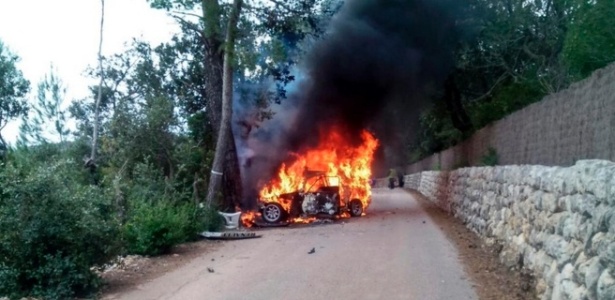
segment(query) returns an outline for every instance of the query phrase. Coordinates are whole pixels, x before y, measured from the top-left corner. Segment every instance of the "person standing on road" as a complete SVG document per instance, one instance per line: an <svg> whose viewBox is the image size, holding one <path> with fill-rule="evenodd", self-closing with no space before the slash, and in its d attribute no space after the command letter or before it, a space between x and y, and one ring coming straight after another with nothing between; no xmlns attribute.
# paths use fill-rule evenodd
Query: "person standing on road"
<svg viewBox="0 0 615 300"><path fill-rule="evenodd" d="M392 189L395 187L395 182L397 179L397 173L395 169L391 168L389 172L388 178L389 182L389 188Z"/></svg>

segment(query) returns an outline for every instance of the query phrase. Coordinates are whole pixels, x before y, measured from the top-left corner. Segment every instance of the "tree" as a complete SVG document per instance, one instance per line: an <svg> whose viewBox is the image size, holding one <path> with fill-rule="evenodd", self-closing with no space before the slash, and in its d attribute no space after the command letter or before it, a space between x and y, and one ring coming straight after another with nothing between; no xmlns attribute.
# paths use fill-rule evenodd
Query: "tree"
<svg viewBox="0 0 615 300"><path fill-rule="evenodd" d="M220 188L223 174L217 170L222 170L227 150L226 150L229 139L233 139L231 125L233 90L233 59L237 26L243 2L242 0L234 0L226 31L226 43L224 48L223 77L223 88L222 113L215 154L208 187L207 200L208 205L212 204L216 195Z"/></svg>
<svg viewBox="0 0 615 300"><path fill-rule="evenodd" d="M464 18L457 22L466 37L459 40L456 51L455 66L446 82L432 98L438 103L425 114L432 117L422 119L424 134L432 142L422 144L431 146L423 149L438 149L456 143L459 139L459 133L465 138L478 129L540 99L547 94L556 92L568 86L572 79L562 58L562 54L570 25L579 9L579 0L544 0L532 1L496 0L469 0L465 10ZM455 130L451 130L447 124L452 124ZM450 120L438 120L439 116ZM609 28L606 22L603 28ZM452 134L456 129L458 133Z"/></svg>
<svg viewBox="0 0 615 300"><path fill-rule="evenodd" d="M16 64L19 60L19 57L11 52L0 39L0 153L3 154L7 147L6 143L1 134L1 130L4 129L8 122L26 114L28 108L26 100L24 97L29 91L29 82L23 76L22 72L16 68Z"/></svg>
<svg viewBox="0 0 615 300"><path fill-rule="evenodd" d="M37 102L31 108L35 115L24 115L20 129L19 144L26 145L33 143L46 143L55 140L51 137L57 137L62 145L71 131L66 126L68 112L61 107L65 99L66 93L66 88L58 77L57 73L52 66L48 75L38 84L37 91Z"/></svg>
<svg viewBox="0 0 615 300"><path fill-rule="evenodd" d="M600 0L593 2L582 1L581 7L574 16L570 29L567 33L564 46L563 57L573 76L577 79L583 78L589 75L595 70L603 67L615 60L615 32L612 27L615 21L615 2L608 0Z"/></svg>
<svg viewBox="0 0 615 300"><path fill-rule="evenodd" d="M279 82L288 82L291 78L287 71L288 65L277 61L261 64L258 68L254 68L255 61L266 62L266 58L254 59L255 48L259 45L268 44L270 49L286 42L296 44L307 36L311 31L319 26L319 19L325 9L320 10L320 3L325 1L312 0L283 2L281 1L269 0L262 2L245 2L244 14L239 14L237 21L238 30L236 38L231 46L238 49L230 65L235 74L249 69L258 75L257 69L263 70ZM207 112L208 124L217 140L219 136L223 110L224 54L228 45L224 33L235 6L219 0L186 1L174 0L148 0L154 8L165 9L175 14L176 19L184 29L198 34L203 63L202 67L203 87L200 91L201 97L207 101L201 108ZM224 203L217 203L229 209L239 204L242 194L241 178L233 133L229 125L226 140L225 152L220 154L225 157L221 170L212 170L210 177L222 174L222 193L224 197ZM200 5L201 15L194 15L194 9ZM199 23L191 22L187 17L198 17ZM256 37L263 38L260 42ZM208 194L215 195L216 191Z"/></svg>
<svg viewBox="0 0 615 300"><path fill-rule="evenodd" d="M98 87L98 91L95 106L92 141L91 152L89 159L85 159L85 166L91 168L95 168L96 164L96 155L98 138L99 130L99 120L100 104L102 97L102 87L104 80L102 49L103 38L104 18L105 5L104 0L101 0L101 15L99 39L98 58L98 62L100 73L100 79Z"/></svg>

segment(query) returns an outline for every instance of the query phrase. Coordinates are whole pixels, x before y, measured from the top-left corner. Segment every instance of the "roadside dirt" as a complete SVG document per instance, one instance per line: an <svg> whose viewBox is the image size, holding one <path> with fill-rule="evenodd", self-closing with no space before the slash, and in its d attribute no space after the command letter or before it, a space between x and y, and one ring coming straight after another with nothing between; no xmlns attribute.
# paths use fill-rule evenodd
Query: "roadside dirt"
<svg viewBox="0 0 615 300"><path fill-rule="evenodd" d="M200 256L216 251L222 245L222 241L202 240L193 242L175 246L169 254L154 257L130 256L123 259L117 266L102 273L103 287L100 293L103 295L120 294L131 290L138 286L183 266Z"/></svg>
<svg viewBox="0 0 615 300"><path fill-rule="evenodd" d="M498 256L501 250L499 246L485 244L476 234L471 231L459 220L450 216L435 205L424 198L421 194L411 190L407 190L419 203L428 214L440 227L446 235L457 247L461 261L463 261L466 273L471 277L472 281L481 284L474 284L474 288L481 300L515 300L538 299L535 293L535 280L531 275L511 270L501 263Z"/></svg>

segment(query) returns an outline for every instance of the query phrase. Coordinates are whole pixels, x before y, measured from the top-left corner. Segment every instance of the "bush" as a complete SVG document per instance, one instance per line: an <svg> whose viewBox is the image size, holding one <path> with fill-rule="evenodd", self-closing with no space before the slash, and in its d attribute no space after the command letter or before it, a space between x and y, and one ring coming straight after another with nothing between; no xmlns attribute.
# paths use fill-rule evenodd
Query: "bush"
<svg viewBox="0 0 615 300"><path fill-rule="evenodd" d="M201 219L203 223L203 230L208 231L217 231L221 229L223 227L224 223L224 219L218 213L218 209L216 208L203 208L203 214L201 218Z"/></svg>
<svg viewBox="0 0 615 300"><path fill-rule="evenodd" d="M498 155L496 149L490 146L486 154L481 157L481 165L486 166L494 166L498 164Z"/></svg>
<svg viewBox="0 0 615 300"><path fill-rule="evenodd" d="M143 201L133 204L128 222L123 227L123 235L128 252L132 254L149 255L155 255L168 253L174 245L194 239L198 233L202 230L203 225L201 216L202 212L192 204L181 204L175 205L167 199L160 199L159 201L149 202Z"/></svg>
<svg viewBox="0 0 615 300"><path fill-rule="evenodd" d="M130 254L153 255L168 253L174 245L195 239L202 230L220 227L220 217L213 210L200 208L195 205L191 193L182 193L183 188L177 188L172 179L163 180L162 172L155 170L152 165L144 164L136 164L133 180L127 189L128 219L122 228L122 232L126 249Z"/></svg>
<svg viewBox="0 0 615 300"><path fill-rule="evenodd" d="M25 161L5 165L0 172L0 295L15 298L31 296L47 299L65 299L77 296L84 296L96 290L99 284L99 279L91 268L106 262L115 252L117 244L117 224L112 216L112 207L104 191L97 187L80 184L82 167L78 164L63 160L51 165L33 165Z"/></svg>

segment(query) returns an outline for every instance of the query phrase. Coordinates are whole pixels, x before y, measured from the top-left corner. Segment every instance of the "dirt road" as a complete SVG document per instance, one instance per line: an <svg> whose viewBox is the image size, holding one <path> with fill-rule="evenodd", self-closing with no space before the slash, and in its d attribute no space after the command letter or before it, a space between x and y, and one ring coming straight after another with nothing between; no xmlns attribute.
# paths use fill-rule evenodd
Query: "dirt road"
<svg viewBox="0 0 615 300"><path fill-rule="evenodd" d="M187 265L140 286L136 290L118 295L109 295L104 299L268 299L421 299L478 299L463 269L455 248L410 194L400 190L374 190L373 201L367 216L337 222L332 224L262 230L263 238L227 242L218 251L203 255Z"/></svg>

